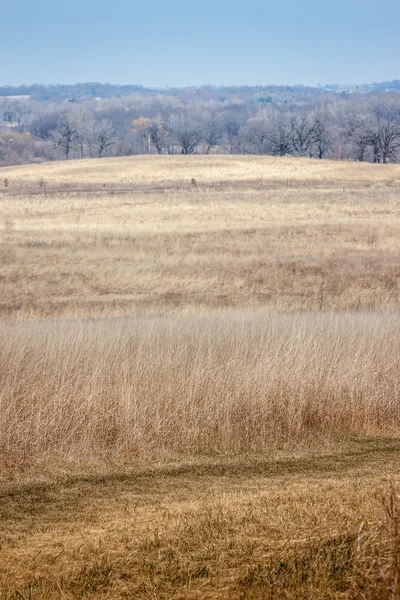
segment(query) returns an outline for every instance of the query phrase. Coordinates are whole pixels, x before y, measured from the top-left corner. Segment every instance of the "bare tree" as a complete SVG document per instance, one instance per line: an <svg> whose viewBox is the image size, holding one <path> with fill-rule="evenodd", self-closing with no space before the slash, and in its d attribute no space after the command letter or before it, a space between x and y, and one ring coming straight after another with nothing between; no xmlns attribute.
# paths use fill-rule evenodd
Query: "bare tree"
<svg viewBox="0 0 400 600"><path fill-rule="evenodd" d="M272 155L281 157L292 154L292 130L290 125L283 115L278 115L273 121L271 127L271 151Z"/></svg>
<svg viewBox="0 0 400 600"><path fill-rule="evenodd" d="M6 155L6 145L1 136L0 139L0 161L2 161L5 159Z"/></svg>
<svg viewBox="0 0 400 600"><path fill-rule="evenodd" d="M368 141L369 145L372 149L373 157L373 163L380 163L382 158L381 147L381 141L379 131L375 124L371 124L369 131L369 136Z"/></svg>
<svg viewBox="0 0 400 600"><path fill-rule="evenodd" d="M109 97L109 89L103 89L107 94L96 100L90 98L93 86L79 86L66 97L78 97L79 101L67 104L65 93L60 89L43 89L44 97L39 101L34 97L38 92L36 86L29 102L13 101L0 98L0 127L3 132L3 164L9 164L53 159L113 154L118 156L143 153L182 153L187 154L216 152L310 156L322 158L351 159L363 161L386 162L400 160L400 94L388 91L383 85L373 91L365 90L351 94L294 86L290 89L270 86L264 89L248 87L185 89L166 92L134 91L120 97ZM13 141L7 139L11 130ZM57 94L49 99L48 93ZM109 123L102 127L103 119ZM78 87L82 94L77 96Z"/></svg>
<svg viewBox="0 0 400 600"><path fill-rule="evenodd" d="M150 118L141 117L132 121L133 131L138 134L145 146L148 154L151 154L151 134L152 122Z"/></svg>
<svg viewBox="0 0 400 600"><path fill-rule="evenodd" d="M236 150L237 152L238 146L239 134L241 126L241 122L235 118L230 118L224 122L224 130L226 141L225 147L230 154L234 154Z"/></svg>
<svg viewBox="0 0 400 600"><path fill-rule="evenodd" d="M329 148L330 144L330 134L328 124L328 120L327 115L321 114L316 114L314 117L314 129L312 146L314 151L319 159L323 159L327 152Z"/></svg>
<svg viewBox="0 0 400 600"><path fill-rule="evenodd" d="M366 115L362 115L360 116L352 117L344 124L344 136L345 140L349 141L352 147L356 159L361 162L365 161L368 148L371 146L371 143L374 138L374 134L370 117Z"/></svg>
<svg viewBox="0 0 400 600"><path fill-rule="evenodd" d="M271 146L270 144L271 130L269 118L264 114L260 114L255 117L250 118L245 126L243 127L242 134L247 143L246 150L248 153L261 155L270 153Z"/></svg>
<svg viewBox="0 0 400 600"><path fill-rule="evenodd" d="M110 121L106 119L102 119L102 120L94 125L93 139L96 150L98 157L102 157L105 151L116 143L116 140L113 127Z"/></svg>
<svg viewBox="0 0 400 600"><path fill-rule="evenodd" d="M218 143L220 139L220 128L213 113L210 115L205 117L201 124L201 132L202 140L205 146L205 153L209 154L212 148L214 148Z"/></svg>
<svg viewBox="0 0 400 600"><path fill-rule="evenodd" d="M55 132L59 126L60 122L60 113L57 111L53 111L42 114L36 112L31 115L29 120L26 124L26 128L32 135L41 140L52 141L54 137Z"/></svg>
<svg viewBox="0 0 400 600"><path fill-rule="evenodd" d="M376 134L382 158L382 162L385 164L391 159L396 159L397 152L400 148L400 108L397 103L395 103L390 100L389 101L378 103L373 108L373 112L376 119Z"/></svg>
<svg viewBox="0 0 400 600"><path fill-rule="evenodd" d="M73 109L72 115L73 123L76 129L77 139L77 144L79 148L80 158L83 159L85 154L85 148L91 141L93 134L95 121L93 112L90 111L86 108L78 106Z"/></svg>
<svg viewBox="0 0 400 600"><path fill-rule="evenodd" d="M162 154L166 145L166 139L168 134L167 130L161 122L153 121L149 129L150 139L156 149L158 154Z"/></svg>
<svg viewBox="0 0 400 600"><path fill-rule="evenodd" d="M182 154L190 155L196 152L202 138L199 125L186 117L180 117L175 123L174 129L173 131L180 146Z"/></svg>
<svg viewBox="0 0 400 600"><path fill-rule="evenodd" d="M311 119L308 115L300 115L292 118L291 121L291 140L294 154L301 156L306 156L310 154L310 151L315 141L316 131L316 122Z"/></svg>
<svg viewBox="0 0 400 600"><path fill-rule="evenodd" d="M56 147L62 148L64 152L66 160L68 159L71 151L76 145L79 138L76 126L74 121L68 113L64 113L61 119L59 126L55 132L54 139Z"/></svg>

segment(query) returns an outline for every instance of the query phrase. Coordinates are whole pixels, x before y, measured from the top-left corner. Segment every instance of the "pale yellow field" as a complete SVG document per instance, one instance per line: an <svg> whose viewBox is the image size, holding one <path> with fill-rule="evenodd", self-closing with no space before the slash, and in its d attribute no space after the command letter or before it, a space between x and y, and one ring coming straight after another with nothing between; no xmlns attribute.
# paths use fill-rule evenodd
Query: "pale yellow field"
<svg viewBox="0 0 400 600"><path fill-rule="evenodd" d="M269 310L336 310L399 306L400 216L400 167L326 161L238 157L178 157L141 157L69 162L3 169L9 180L8 195L0 197L1 316L16 318L56 315L128 314L146 311L206 312L224 309ZM79 190L70 188L94 179L106 182L106 187ZM120 187L131 172L141 185ZM190 186L190 164L199 181L196 187ZM42 177L49 182L45 193L36 183ZM262 182L255 180L262 171L265 175Z"/></svg>
<svg viewBox="0 0 400 600"><path fill-rule="evenodd" d="M139 156L101 159L101 163L92 159L59 162L2 168L0 172L11 181L22 181L35 182L42 178L48 182L90 184L149 184L153 186L166 183L181 184L189 183L194 177L199 185L222 182L233 185L239 182L255 182L259 183L278 182L303 182L326 183L335 182L400 184L400 166L395 164L385 165L374 165L349 161L322 161L299 158L238 156L178 156Z"/></svg>
<svg viewBox="0 0 400 600"><path fill-rule="evenodd" d="M0 600L179 599L400 600L400 508L397 490L400 480L400 166L254 157L174 156L74 161L0 169L0 181L8 179L0 195Z"/></svg>

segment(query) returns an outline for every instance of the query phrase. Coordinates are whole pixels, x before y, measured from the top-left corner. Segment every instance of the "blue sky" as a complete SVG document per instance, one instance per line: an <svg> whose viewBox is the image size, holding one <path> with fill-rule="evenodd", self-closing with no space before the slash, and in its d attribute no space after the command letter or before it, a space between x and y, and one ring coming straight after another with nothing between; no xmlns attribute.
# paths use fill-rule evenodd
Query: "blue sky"
<svg viewBox="0 0 400 600"><path fill-rule="evenodd" d="M242 84L278 84L359 83L400 78L400 0L371 1L367 0L300 0L296 2L245 0L239 2L224 0L149 0L145 2L134 0L65 0L61 3L53 0L18 0L15 7L9 2L2 8L0 46L0 84L63 83L94 81L117 83L134 83L159 87L210 84L219 85Z"/></svg>

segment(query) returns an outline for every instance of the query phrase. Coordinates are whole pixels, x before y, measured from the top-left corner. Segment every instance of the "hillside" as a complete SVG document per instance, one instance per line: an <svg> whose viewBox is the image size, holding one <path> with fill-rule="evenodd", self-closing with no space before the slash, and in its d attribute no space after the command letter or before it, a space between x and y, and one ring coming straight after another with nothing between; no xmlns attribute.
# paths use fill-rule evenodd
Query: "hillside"
<svg viewBox="0 0 400 600"><path fill-rule="evenodd" d="M277 182L285 187L297 182L308 183L313 187L320 183L327 186L337 183L347 182L351 185L383 183L389 185L400 185L400 165L371 165L367 163L355 163L351 161L322 161L305 158L219 155L220 156L142 156L96 159L76 160L0 168L0 175L20 184L24 182L36 183L42 178L50 185L54 183L70 186L75 185L100 185L105 184L109 186L123 185L132 186L143 184L154 186L167 184L177 187L181 185L190 187L192 177L200 185L212 186L212 184L225 183L228 189L236 184L265 186Z"/></svg>
<svg viewBox="0 0 400 600"><path fill-rule="evenodd" d="M0 311L3 317L24 318L28 316L123 314L146 310L177 311L212 311L224 308L260 310L315 310L321 303L326 310L398 306L399 212L400 166L254 157L178 157L141 157L63 162L1 169L0 177L8 180L7 192L0 199L0 223L2 227L2 295Z"/></svg>

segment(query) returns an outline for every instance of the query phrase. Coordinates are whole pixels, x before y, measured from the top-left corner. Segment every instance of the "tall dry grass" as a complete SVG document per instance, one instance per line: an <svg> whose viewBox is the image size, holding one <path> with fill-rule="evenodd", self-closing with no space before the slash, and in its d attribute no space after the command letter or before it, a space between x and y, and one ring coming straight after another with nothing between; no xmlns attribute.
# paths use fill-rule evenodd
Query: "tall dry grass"
<svg viewBox="0 0 400 600"><path fill-rule="evenodd" d="M2 384L0 394L0 449L4 468L18 468L26 462L77 459L89 460L105 457L121 460L133 457L164 456L179 453L258 451L299 442L307 442L351 434L400 434L400 316L398 312L279 315L247 315L239 313L224 317L134 318L6 324L0 326L0 359Z"/></svg>

